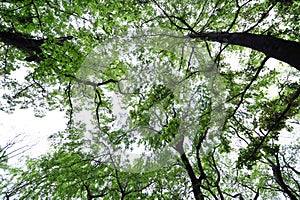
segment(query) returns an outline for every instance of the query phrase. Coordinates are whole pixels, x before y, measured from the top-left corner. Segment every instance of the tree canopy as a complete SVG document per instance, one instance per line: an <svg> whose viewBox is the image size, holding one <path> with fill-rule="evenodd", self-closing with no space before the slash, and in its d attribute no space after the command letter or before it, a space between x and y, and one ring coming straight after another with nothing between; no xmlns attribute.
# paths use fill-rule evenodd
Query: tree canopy
<svg viewBox="0 0 300 200"><path fill-rule="evenodd" d="M6 166L5 146L0 149L0 166L6 175L1 177L0 194L3 199L194 199L300 199L299 137L300 125L300 87L299 83L300 67L300 19L300 0L237 0L233 1L217 0L190 1L186 0L119 0L73 1L57 0L47 1L33 0L15 1L7 0L0 3L1 23L0 27L1 87L3 94L0 108L2 112L12 113L17 109L34 108L36 117L46 117L47 111L58 110L65 113L68 122L64 131L55 133L48 138L52 145L47 153L37 158L28 158L24 168ZM142 148L140 157L130 160L124 151L129 152L138 145ZM124 97L117 107L126 113L117 113L115 104L120 96ZM14 78L17 73L23 75L22 80Z"/></svg>

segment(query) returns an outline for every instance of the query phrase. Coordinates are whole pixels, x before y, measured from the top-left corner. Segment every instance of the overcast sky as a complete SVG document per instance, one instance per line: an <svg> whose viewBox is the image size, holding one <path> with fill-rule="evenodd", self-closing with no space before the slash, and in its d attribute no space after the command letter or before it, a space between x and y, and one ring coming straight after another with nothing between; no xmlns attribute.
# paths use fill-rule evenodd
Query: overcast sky
<svg viewBox="0 0 300 200"><path fill-rule="evenodd" d="M12 151L17 148L27 145L38 143L24 154L17 156L8 163L12 164L19 164L17 158L23 157L29 155L32 157L36 157L40 155L46 151L49 146L49 142L47 142L47 138L52 134L65 129L67 121L64 117L65 114L63 112L55 111L47 112L47 115L45 117L41 118L34 117L33 109L27 109L23 110L17 110L12 114L8 114L0 111L0 146L4 146L7 142L13 139L16 135L21 134L19 140L23 139L23 141L18 141L15 146L9 150ZM237 69L239 66L239 59L237 55L231 55L226 58L226 62L230 63L233 69ZM13 76L18 80L22 82L26 73L26 69L17 71ZM271 58L266 64L268 68L272 69L279 64L277 60ZM274 97L277 93L275 88L272 88L269 92L269 97ZM289 138L288 141L292 141Z"/></svg>
<svg viewBox="0 0 300 200"><path fill-rule="evenodd" d="M17 144L12 147L9 151L10 152L14 150L23 146L28 145L37 144L21 156L29 155L35 157L45 152L49 146L48 147L47 137L55 132L60 131L65 129L67 120L64 117L64 113L57 111L52 111L47 113L46 117L42 118L38 118L34 116L32 109L28 109L24 110L17 110L12 114L8 114L0 111L0 145L3 146L9 141L13 139L16 135L21 134L18 140L17 139ZM8 162L11 164L16 164L20 156L18 156Z"/></svg>

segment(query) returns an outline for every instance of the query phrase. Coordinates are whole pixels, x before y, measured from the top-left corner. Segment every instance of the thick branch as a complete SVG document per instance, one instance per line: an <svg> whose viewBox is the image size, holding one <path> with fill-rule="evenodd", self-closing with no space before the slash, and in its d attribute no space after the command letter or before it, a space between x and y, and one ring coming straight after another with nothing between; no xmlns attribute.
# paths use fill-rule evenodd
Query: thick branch
<svg viewBox="0 0 300 200"><path fill-rule="evenodd" d="M271 165L271 166L273 173L275 179L279 186L282 188L283 192L287 194L291 200L297 200L297 197L293 194L291 190L290 191L288 184L287 186L284 180L282 175L279 161L278 156L278 155L275 156L276 160L276 164L269 159L268 160Z"/></svg>
<svg viewBox="0 0 300 200"><path fill-rule="evenodd" d="M2 31L4 30L0 31L0 41L7 45L10 45L22 51L29 56L24 59L27 61L35 61L37 62L42 60L44 58L39 58L39 54L43 53L41 47L48 39L41 38L39 39L32 37L32 36L16 32L8 31ZM72 36L68 36L66 37L61 37L53 39L60 45L63 45L64 42L73 38Z"/></svg>
<svg viewBox="0 0 300 200"><path fill-rule="evenodd" d="M187 171L189 176L192 183L193 193L196 200L204 200L204 197L200 189L200 184L199 180L196 176L194 172L193 168L190 163L189 160L186 155L183 148L183 137L176 146L175 149L181 156L181 159L183 163L185 168Z"/></svg>
<svg viewBox="0 0 300 200"><path fill-rule="evenodd" d="M8 45L11 45L28 54L32 55L34 53L32 52L40 53L41 51L41 45L44 43L45 39L35 39L29 36L21 34L22 33L16 33L9 31L0 31L0 41Z"/></svg>
<svg viewBox="0 0 300 200"><path fill-rule="evenodd" d="M287 63L294 67L300 71L300 61L299 57L300 51L300 43L298 42L286 40L267 35L261 35L249 33L236 33L214 32L210 32L206 33L193 33L188 35L188 37L193 38L198 38L204 40L230 44L237 45L250 48L258 51L264 53L267 57L271 57Z"/></svg>

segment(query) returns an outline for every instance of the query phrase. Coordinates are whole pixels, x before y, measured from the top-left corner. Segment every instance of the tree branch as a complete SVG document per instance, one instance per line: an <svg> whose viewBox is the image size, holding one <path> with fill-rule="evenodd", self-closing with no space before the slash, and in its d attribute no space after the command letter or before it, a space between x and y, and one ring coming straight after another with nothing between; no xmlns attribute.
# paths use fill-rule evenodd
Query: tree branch
<svg viewBox="0 0 300 200"><path fill-rule="evenodd" d="M268 57L272 57L281 61L285 62L289 64L295 68L300 71L300 61L299 57L300 47L300 43L294 41L286 40L272 36L267 35L263 35L248 33L237 33L215 32L207 32L205 33L202 32L198 33L191 33L186 36L192 38L197 38L206 41L212 41L221 43L225 43L233 45L237 45L253 49L263 53Z"/></svg>

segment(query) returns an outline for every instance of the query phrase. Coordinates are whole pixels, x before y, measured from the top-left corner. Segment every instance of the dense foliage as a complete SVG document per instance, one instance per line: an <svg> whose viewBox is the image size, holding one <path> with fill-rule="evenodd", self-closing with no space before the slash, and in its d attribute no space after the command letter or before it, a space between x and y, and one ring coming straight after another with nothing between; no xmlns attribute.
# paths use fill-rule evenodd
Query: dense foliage
<svg viewBox="0 0 300 200"><path fill-rule="evenodd" d="M300 103L300 87L299 82L300 56L300 0L266 0L260 1L244 0L228 1L224 0L200 1L174 0L170 1L156 0L99 0L93 1L67 0L32 0L16 1L8 0L0 2L0 15L1 89L3 93L0 110L11 114L16 109L34 108L36 117L44 117L48 111L58 109L65 113L68 120L65 131L55 133L50 137L51 149L45 154L36 159L27 158L25 168L14 168L5 164L9 158L5 153L5 147L0 152L0 166L5 173L1 178L0 194L3 199L201 199L300 199L299 137ZM136 138L131 131L115 130L113 124L117 119L112 114L113 101L108 94L118 91L122 78L129 74L129 78L143 82L143 78L135 78L142 74L149 74L144 67L149 66L153 60L162 64L156 73L157 77L164 77L164 73L175 72L181 75L188 88L181 95L186 95L190 90L197 107L183 107L187 104L175 95L179 91L156 82L149 88L140 87L127 95L127 103L135 109L130 111L130 127L141 136ZM139 143L147 150L163 154L162 148L168 146L173 154L171 159L161 165L145 170L143 165L136 164L131 170L125 170L111 162L112 154L101 151L95 143L87 139L87 134L95 139L103 137L117 150L131 149L134 143ZM143 30L156 30L162 37L151 41L152 36L144 34L142 41L149 42L148 49L142 45L134 50L115 39L132 33L144 33ZM88 110L93 121L89 124L78 120L81 110ZM218 78L208 81L200 74L206 70L218 74ZM122 54L123 47L137 58L136 62L129 62ZM194 45L185 57L180 55L180 48ZM178 45L178 49L165 45L165 40ZM205 57L200 61L194 56L194 50ZM152 131L151 123L160 124L159 130ZM211 68L197 68L205 61ZM21 81L15 78L18 73L25 74ZM208 83L220 89L212 90ZM215 101L222 102L221 108L216 105ZM92 57L108 53L105 57ZM182 113L190 113L184 119ZM159 114L150 113L156 109ZM188 130L188 135L181 132ZM188 146L183 142L189 140Z"/></svg>

